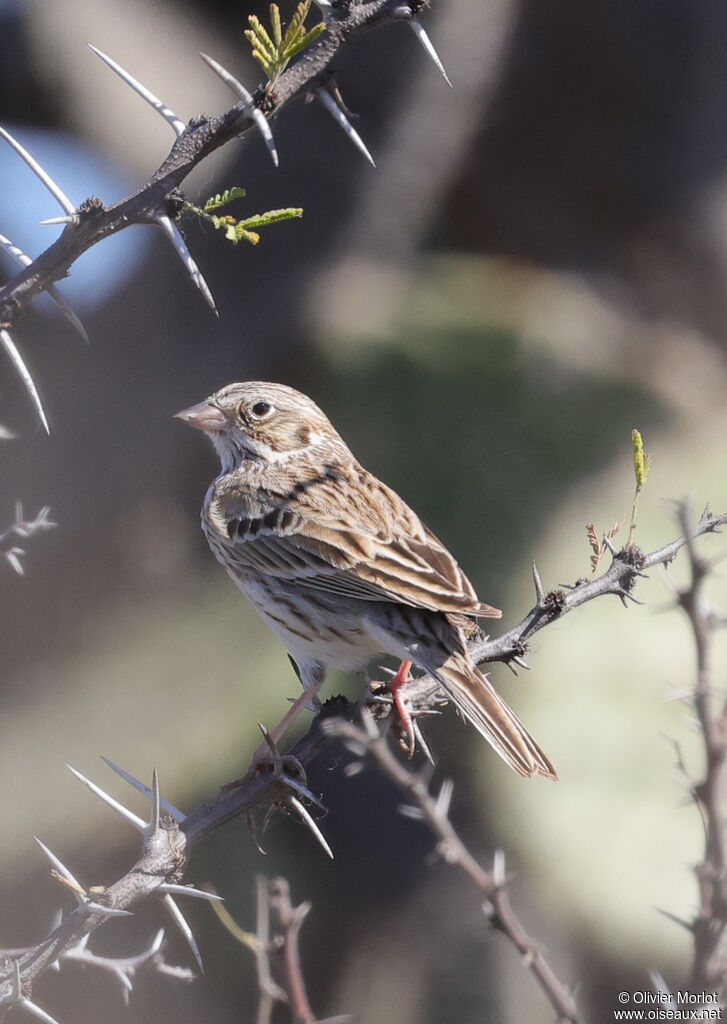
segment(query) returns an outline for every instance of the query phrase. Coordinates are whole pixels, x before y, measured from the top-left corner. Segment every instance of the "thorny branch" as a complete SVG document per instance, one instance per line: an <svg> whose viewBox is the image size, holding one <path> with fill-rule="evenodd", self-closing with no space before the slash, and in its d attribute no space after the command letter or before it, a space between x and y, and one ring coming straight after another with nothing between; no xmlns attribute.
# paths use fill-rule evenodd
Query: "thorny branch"
<svg viewBox="0 0 727 1024"><path fill-rule="evenodd" d="M132 813L93 783L74 771L79 779L142 834L142 848L139 860L122 878L109 887L84 888L54 854L43 847L59 878L74 895L78 904L39 944L23 951L0 951L0 1012L14 1005L40 1010L29 1001L32 986L40 976L111 917L126 913L142 901L159 898L182 932L201 969L201 957L194 937L175 899L181 895L214 900L211 894L180 884L192 845L230 819L245 814L254 831L256 816L276 808L292 811L308 826L327 852L331 853L306 805L316 808L321 803L305 784L305 772L333 740L332 731L365 738L364 747L384 770L408 791L428 822L490 902L489 918L522 954L564 1022L580 1020L566 987L555 978L540 952L515 918L503 886L504 867L487 872L467 852L446 818L446 799L430 797L421 780L400 765L377 732L360 732L361 706L339 697L325 703L306 734L283 755L272 756L269 768L253 770L187 816L161 797L156 772L150 788L110 762L106 763L152 801L148 823ZM589 601L607 594L633 598L632 590L645 568L670 563L685 544L694 559L694 538L717 531L727 520L727 514L713 515L707 508L696 525L676 540L645 556L633 546L614 553L611 566L596 579L546 594L535 569L536 604L517 626L491 641L477 634L470 640L471 655L479 662L499 661L521 664L529 636ZM717 943L710 937L714 919L727 923L727 883L724 876L724 834L711 834L701 875L703 905L711 915L702 925L702 914L695 924L695 936L700 933L700 963L711 979ZM430 678L422 677L405 684L414 717L428 713L442 701L441 691ZM721 736L726 717L709 719L710 763L722 783L726 741ZM708 780L702 796L715 828L723 819L714 781ZM702 707L709 692L709 677L701 665L698 707ZM382 699L374 698L372 708L382 714Z"/></svg>
<svg viewBox="0 0 727 1024"><path fill-rule="evenodd" d="M345 741L358 757L369 756L381 771L393 781L413 804L402 808L405 815L425 822L438 839L438 853L447 863L455 865L471 880L484 898L483 909L490 926L504 934L518 951L525 966L531 970L558 1016L559 1024L580 1024L581 1020L573 996L555 974L537 943L528 935L513 909L508 895L504 853L500 850L496 853L491 871L483 867L470 852L454 828L449 817L449 806L452 794L452 784L446 779L436 797L432 795L422 773L408 769L394 754L390 745L379 731L371 715L364 708L363 726L334 720L327 724L329 734Z"/></svg>
<svg viewBox="0 0 727 1024"><path fill-rule="evenodd" d="M676 601L688 618L693 635L696 655L696 675L694 688L684 699L695 709L699 724L705 764L703 778L697 783L690 780L680 749L676 744L678 766L701 816L705 833L704 854L695 869L699 899L698 910L693 922L685 922L668 915L692 932L694 945L693 962L686 988L693 993L718 991L723 998L726 984L727 958L724 941L727 930L727 737L727 698L713 688L712 659L715 631L727 625L727 614L713 605L704 591L715 564L698 552L693 542L694 531L689 530L689 509L682 504L677 511L685 536L690 537L686 545L691 577L688 586L682 590L674 588Z"/></svg>
<svg viewBox="0 0 727 1024"><path fill-rule="evenodd" d="M267 87L260 85L249 101L242 99L220 115L193 117L186 126L158 100L154 105L175 130L177 137L168 155L146 183L131 195L109 206L94 198L87 199L75 211L66 196L60 195L70 207L67 225L59 238L0 289L0 326L7 329L14 324L36 295L66 276L73 263L97 242L133 224L154 223L164 225L164 218L174 220L182 209L181 184L198 164L217 149L261 124L276 117L282 108L297 96L311 94L325 84L326 71L345 43L356 33L391 22L404 20L419 27L415 17L430 0L337 0L319 3L324 11L327 29L296 62Z"/></svg>
<svg viewBox="0 0 727 1024"><path fill-rule="evenodd" d="M645 570L672 562L680 549L701 535L717 532L727 521L727 513L713 515L707 506L697 523L681 537L648 554L644 554L634 544L617 551L607 539L612 556L611 566L604 573L593 579L580 578L573 584L545 592L537 568L533 562L533 578L537 601L520 622L501 635L490 638L479 631L470 638L468 646L471 657L478 664L501 662L515 670L515 666L530 668L524 659L533 635L586 603L605 595L617 596L626 607L628 602L640 604L633 592L638 579L645 577ZM436 682L429 676L423 676L409 684L409 695L425 703L428 695L438 689Z"/></svg>

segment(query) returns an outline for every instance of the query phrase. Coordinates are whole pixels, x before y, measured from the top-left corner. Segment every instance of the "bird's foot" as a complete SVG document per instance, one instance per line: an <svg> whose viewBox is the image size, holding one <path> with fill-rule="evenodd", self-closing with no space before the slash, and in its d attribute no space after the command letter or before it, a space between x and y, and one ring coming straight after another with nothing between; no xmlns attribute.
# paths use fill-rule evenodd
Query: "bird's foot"
<svg viewBox="0 0 727 1024"><path fill-rule="evenodd" d="M283 754L279 749L273 737L264 725L257 723L263 735L263 742L255 751L244 777L222 786L222 793L236 788L259 774L272 774L288 786L308 797L306 770L298 758L290 754Z"/></svg>
<svg viewBox="0 0 727 1024"><path fill-rule="evenodd" d="M410 759L413 755L416 748L416 733L414 723L406 697L402 694L401 689L408 680L412 665L411 661L403 660L395 674L387 684L387 688L391 696L393 705L398 716L394 726L400 746L408 755Z"/></svg>

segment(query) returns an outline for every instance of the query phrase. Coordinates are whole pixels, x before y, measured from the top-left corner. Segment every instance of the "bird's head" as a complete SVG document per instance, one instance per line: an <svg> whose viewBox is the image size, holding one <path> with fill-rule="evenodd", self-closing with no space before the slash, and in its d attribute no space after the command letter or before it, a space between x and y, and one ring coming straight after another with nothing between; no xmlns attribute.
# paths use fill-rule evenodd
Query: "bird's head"
<svg viewBox="0 0 727 1024"><path fill-rule="evenodd" d="M227 472L247 459L269 462L279 461L323 442L339 447L344 444L328 419L310 398L288 386L265 382L232 383L200 403L177 413L175 418L206 433L220 456L223 472Z"/></svg>

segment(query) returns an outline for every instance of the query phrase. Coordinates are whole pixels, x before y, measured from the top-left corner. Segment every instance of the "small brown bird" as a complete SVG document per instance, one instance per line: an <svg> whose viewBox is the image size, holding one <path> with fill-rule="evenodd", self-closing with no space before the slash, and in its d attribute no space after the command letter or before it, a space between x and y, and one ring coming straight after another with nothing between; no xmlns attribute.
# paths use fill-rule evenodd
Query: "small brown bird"
<svg viewBox="0 0 727 1024"><path fill-rule="evenodd" d="M551 762L469 656L458 617L499 617L501 612L479 601L473 588L447 549L395 492L361 466L322 411L306 396L280 383L248 382L231 384L176 417L207 434L220 457L222 471L209 488L202 508L202 527L214 554L266 623L282 639L299 672L305 693L292 707L284 723L317 694L329 668L360 671L376 655L390 654L403 662L391 686L396 694L412 663L435 677L455 704L508 764L524 776L558 777Z"/></svg>

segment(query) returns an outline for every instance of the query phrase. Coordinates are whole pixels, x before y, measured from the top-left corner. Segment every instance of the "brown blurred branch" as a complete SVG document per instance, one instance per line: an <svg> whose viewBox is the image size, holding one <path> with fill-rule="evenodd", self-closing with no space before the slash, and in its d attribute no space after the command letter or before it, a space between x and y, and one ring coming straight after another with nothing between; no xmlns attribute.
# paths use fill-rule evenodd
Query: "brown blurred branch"
<svg viewBox="0 0 727 1024"><path fill-rule="evenodd" d="M699 909L693 922L681 922L692 932L694 944L693 962L687 985L689 992L724 992L727 972L727 953L725 949L727 924L727 697L713 688L712 657L715 631L727 625L727 614L713 605L706 595L705 588L716 563L700 555L693 542L694 530L689 527L689 510L686 504L678 506L678 518L688 539L686 546L690 569L690 583L684 590L675 590L676 601L688 618L693 635L696 659L696 678L694 688L687 700L696 711L705 758L704 776L698 784L690 781L681 753L677 745L678 764L702 818L705 832L704 854L695 869L698 886Z"/></svg>
<svg viewBox="0 0 727 1024"><path fill-rule="evenodd" d="M214 908L222 923L230 934L254 953L256 962L259 996L256 1024L271 1024L276 1002L289 1006L295 1024L348 1024L352 1018L346 1015L319 1021L311 1009L306 992L299 953L299 936L301 925L312 908L308 901L293 907L288 881L280 877L269 880L261 875L256 878L256 932L252 934L242 929L223 906L215 903Z"/></svg>
<svg viewBox="0 0 727 1024"><path fill-rule="evenodd" d="M582 1021L573 997L565 985L558 979L537 943L528 935L512 907L507 890L504 853L497 851L491 872L484 868L470 852L449 820L449 808L452 792L451 784L445 781L437 797L429 792L428 778L423 778L422 773L407 768L394 754L384 735L379 732L370 714L364 709L363 726L332 719L325 728L329 733L350 745L357 756L369 756L381 771L397 785L414 806L402 809L409 816L424 821L438 839L437 851L445 862L457 866L474 884L484 898L484 912L491 926L502 933L516 948L524 963L533 973L558 1016L558 1021L567 1024L578 1024Z"/></svg>
<svg viewBox="0 0 727 1024"><path fill-rule="evenodd" d="M271 937L269 948L272 970L287 995L287 999L295 1024L346 1024L352 1019L346 1015L319 1021L309 1005L301 965L298 939L301 926L311 909L309 901L294 907L291 901L289 883L284 879L279 877L268 881L263 879L258 882L265 885L270 918L269 930Z"/></svg>
<svg viewBox="0 0 727 1024"><path fill-rule="evenodd" d="M114 769L151 799L150 822L143 822L82 777L82 781L132 823L143 834L140 859L123 877L107 888L81 886L64 866L53 860L56 875L75 896L78 904L38 945L22 951L0 951L0 1009L28 1003L33 984L55 962L108 920L148 899L160 899L185 936L196 958L200 957L194 938L174 899L180 895L209 899L209 895L179 884L193 844L230 819L245 813L253 823L255 815L277 807L295 812L325 845L319 830L304 806L321 805L301 775L332 742L330 721L336 719L335 729L344 734L361 715L361 707L340 697L327 701L307 732L283 757L272 758L269 769L256 769L186 816L160 797L157 780L148 788L120 769ZM693 558L695 537L716 532L727 519L727 514L713 516L707 509L697 524L674 541L645 556L634 547L613 553L612 565L594 581L577 581L572 587L545 594L538 574L534 573L537 603L518 625L493 641L476 634L469 643L477 661L521 662L529 636L589 601L607 594L631 598L635 583L646 567L670 562L685 544ZM568 1010L562 1021L578 1021L569 993L553 976L541 954L514 917L498 872L487 872L467 852L419 778L399 764L377 732L364 734L366 749L394 780L410 789L417 805L448 849L456 851L457 862L491 902L493 926L503 931L523 954L558 1011ZM719 717L708 719L710 777L700 799L713 823L704 869L700 869L703 904L712 916L695 923L695 938L699 931L699 961L712 977L714 949L709 921L727 922L727 880L719 872L724 864L724 836L716 824L724 826L718 790L723 784L727 720L724 709ZM684 601L699 611L700 677L697 712L707 713L709 689L704 623L712 622L702 602L700 584L695 597ZM442 702L441 688L424 676L408 683L406 692L414 717L425 715ZM385 718L389 710L381 698L372 698L372 710Z"/></svg>

